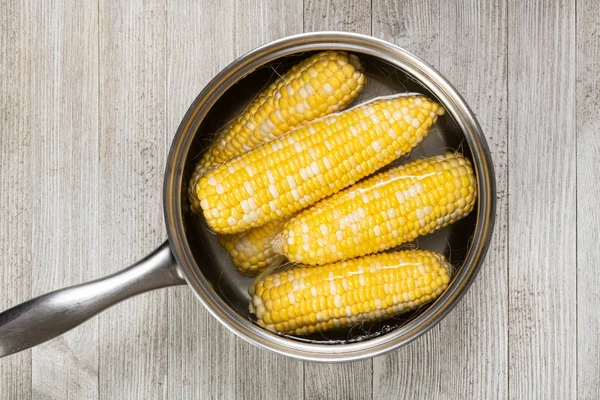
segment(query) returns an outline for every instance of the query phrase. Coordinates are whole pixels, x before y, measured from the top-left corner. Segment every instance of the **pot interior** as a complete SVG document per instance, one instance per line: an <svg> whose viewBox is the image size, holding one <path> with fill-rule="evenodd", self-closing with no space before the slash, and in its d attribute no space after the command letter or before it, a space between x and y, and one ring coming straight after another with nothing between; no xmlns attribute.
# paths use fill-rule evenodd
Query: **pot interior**
<svg viewBox="0 0 600 400"><path fill-rule="evenodd" d="M216 291L231 308L245 318L252 320L253 316L248 311L249 297L247 290L253 279L240 276L232 264L226 251L220 246L216 235L208 229L203 217L191 214L186 193L182 193L182 206L187 238L196 261L202 273ZM304 52L280 58L255 70L232 86L213 106L198 129L185 164L183 182L188 182L195 165L208 145L214 138L216 131L242 111L259 91L300 60L310 56L313 52ZM409 92L417 92L435 99L435 96L406 72L370 55L355 53L362 61L368 81L364 91L355 103L360 103L379 96ZM475 228L477 214L475 210L467 217L450 226L402 247L407 248L416 247L443 253L457 269L462 268ZM452 151L460 151L467 157L471 158L471 152L462 132L450 114L446 113L433 126L428 136L409 155L399 158L393 165L404 163L416 159ZM288 336L290 339L324 344L356 342L383 335L402 325L424 311L428 305L418 310L379 322L363 324L350 329L342 329L300 337ZM187 183L183 190L187 192Z"/></svg>

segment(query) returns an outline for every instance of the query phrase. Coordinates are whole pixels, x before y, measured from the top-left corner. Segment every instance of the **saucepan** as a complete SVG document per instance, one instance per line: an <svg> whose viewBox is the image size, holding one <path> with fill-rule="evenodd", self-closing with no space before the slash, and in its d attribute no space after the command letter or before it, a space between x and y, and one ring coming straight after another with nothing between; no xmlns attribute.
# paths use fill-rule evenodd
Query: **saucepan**
<svg viewBox="0 0 600 400"><path fill-rule="evenodd" d="M188 285L209 312L236 335L259 347L302 360L325 362L343 362L373 357L403 346L419 337L445 317L466 292L479 271L490 242L494 221L496 195L492 161L484 136L473 112L456 90L442 75L416 56L388 42L364 35L336 32L320 32L291 36L257 48L233 62L217 75L197 97L182 120L172 144L165 171L163 194L164 217L169 239L144 259L115 274L90 282L51 292L16 306L0 314L0 356L5 356L45 342L77 326L103 310L125 299L150 290L177 285ZM438 120L427 138L406 159L438 154L448 150L459 150L473 161L478 185L478 206L468 217L419 241L417 246L444 253L456 267L456 272L447 290L433 303L410 314L380 322L367 329L354 329L302 337L278 335L256 326L248 309L250 279L238 275L214 234L208 230L202 218L191 214L187 196L187 185L193 168L215 131L245 107L257 92L275 78L277 73L315 52L324 50L341 50L356 54L363 63L369 81L359 102L381 95L404 92L417 92L436 98L448 112Z"/></svg>

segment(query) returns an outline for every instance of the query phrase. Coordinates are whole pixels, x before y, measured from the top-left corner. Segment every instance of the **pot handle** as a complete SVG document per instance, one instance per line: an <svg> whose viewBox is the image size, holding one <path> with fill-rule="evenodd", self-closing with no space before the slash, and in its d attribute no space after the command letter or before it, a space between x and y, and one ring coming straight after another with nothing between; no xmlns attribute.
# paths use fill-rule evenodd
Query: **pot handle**
<svg viewBox="0 0 600 400"><path fill-rule="evenodd" d="M130 297L152 290L186 283L174 259L167 241L146 257L121 271L100 279L47 293L0 313L0 358L24 350L54 338L66 332L111 306Z"/></svg>

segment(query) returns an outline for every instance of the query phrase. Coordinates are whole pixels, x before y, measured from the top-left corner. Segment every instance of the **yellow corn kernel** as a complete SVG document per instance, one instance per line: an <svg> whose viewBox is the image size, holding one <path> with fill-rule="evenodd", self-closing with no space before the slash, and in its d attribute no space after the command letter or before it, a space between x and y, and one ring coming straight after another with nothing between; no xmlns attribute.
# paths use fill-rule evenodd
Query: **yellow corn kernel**
<svg viewBox="0 0 600 400"><path fill-rule="evenodd" d="M219 236L219 240L222 246L227 250L232 262L238 271L243 275L253 277L269 267L273 267L279 265L286 257L274 252L272 248L271 243L276 236L281 232L287 220L285 219L271 222L262 226L237 234Z"/></svg>
<svg viewBox="0 0 600 400"><path fill-rule="evenodd" d="M336 327L347 327L370 321L374 321L414 309L438 297L449 285L451 274L451 266L442 255L426 250L417 250L378 254L321 266L296 266L292 275L287 270L258 278L251 293L250 312L256 315L258 324L271 331L301 335L332 329ZM263 288L266 282L277 282L280 287L288 283L292 277L292 286L279 293L280 298L290 300L286 310L275 309L273 302L259 293L267 293ZM358 276L364 285L352 288L347 282ZM415 284L410 288L402 284L409 280ZM434 277L427 282L421 278L425 276ZM378 278L385 275L387 282ZM295 317L291 319L291 309ZM424 293L433 293L429 297Z"/></svg>
<svg viewBox="0 0 600 400"><path fill-rule="evenodd" d="M235 233L289 216L321 199L339 191L391 162L398 157L407 153L427 135L430 127L444 111L441 106L425 97L412 95L374 100L336 115L325 117L299 127L281 137L254 149L216 167L203 176L191 188L191 193L200 204L208 225L217 233L228 234ZM421 123L410 114L423 114L425 122ZM411 130L402 129L411 120Z"/></svg>
<svg viewBox="0 0 600 400"><path fill-rule="evenodd" d="M312 265L324 264L365 255L392 248L442 228L464 217L474 209L477 193L476 178L469 160L459 153L449 154L418 160L376 175L321 202L291 219L285 226L281 235L274 240L274 249L293 262Z"/></svg>
<svg viewBox="0 0 600 400"><path fill-rule="evenodd" d="M366 82L359 59L354 55L338 51L326 51L314 55L294 66L271 84L257 96L243 112L219 131L214 141L197 165L191 180L191 185L195 184L200 177L213 167L261 144L279 137L296 126L334 112L340 111L351 103L362 91ZM200 206L192 195L190 199L193 212L200 212Z"/></svg>

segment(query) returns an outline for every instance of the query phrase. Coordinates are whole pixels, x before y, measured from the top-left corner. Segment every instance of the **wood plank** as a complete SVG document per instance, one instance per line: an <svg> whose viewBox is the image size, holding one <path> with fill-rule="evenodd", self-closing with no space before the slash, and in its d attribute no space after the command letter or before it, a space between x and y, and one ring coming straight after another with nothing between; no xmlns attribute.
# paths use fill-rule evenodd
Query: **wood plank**
<svg viewBox="0 0 600 400"><path fill-rule="evenodd" d="M302 398L302 364L256 348L237 338L211 316L187 289L169 289L169 393L175 398ZM168 4L168 46L170 50L168 62L168 124L170 134L174 134L181 119L191 103L207 82L232 60L246 52L269 41L302 31L302 3L290 0L284 2L251 0L241 1L226 0L202 10L193 2L173 2Z"/></svg>
<svg viewBox="0 0 600 400"><path fill-rule="evenodd" d="M509 389L511 398L574 398L576 393L576 226L575 79L575 0L553 1L508 2L509 55L508 62L509 123L509 218Z"/></svg>
<svg viewBox="0 0 600 400"><path fill-rule="evenodd" d="M235 390L234 399L304 399L303 365L301 362L277 355L269 351L257 348L238 338L235 338L235 353L236 359L232 377Z"/></svg>
<svg viewBox="0 0 600 400"><path fill-rule="evenodd" d="M373 35L402 47L414 53L433 66L437 66L439 59L439 42L440 8L439 1L435 0L418 1L410 0L399 2L392 0L373 0L372 9L372 16L373 24L372 31Z"/></svg>
<svg viewBox="0 0 600 400"><path fill-rule="evenodd" d="M371 34L371 0L356 0L352 1L338 0L323 1L317 0L304 0L304 31L306 32L330 30L356 32L354 33Z"/></svg>
<svg viewBox="0 0 600 400"><path fill-rule="evenodd" d="M28 192L33 186L30 165L34 158L31 149L33 134L31 128L31 78L36 74L31 62L36 56L31 47L31 31L21 27L30 25L31 16L25 2L2 2L0 6L0 213L0 280L2 289L0 293L0 312L28 299L31 294L31 274L32 266L31 253L33 217L32 211L35 198ZM31 398L31 351L27 350L0 360L0 399L24 399Z"/></svg>
<svg viewBox="0 0 600 400"><path fill-rule="evenodd" d="M373 397L373 363L371 359L358 362L330 365L311 363L304 363L304 386L305 398L334 399L368 399ZM343 0L326 1L306 0L304 8L304 32L329 30L348 31L365 34L371 34L371 0L364 0L348 2Z"/></svg>
<svg viewBox="0 0 600 400"><path fill-rule="evenodd" d="M32 297L57 289L100 277L97 254L98 176L98 149L97 145L98 123L98 30L97 5L65 1L45 6L40 2L29 7L33 11L32 32L32 43L34 53L31 98L32 102L31 123L33 138L31 150L35 156L31 164L33 177L32 186L37 191L33 207ZM97 320L93 320L64 335L32 350L32 389L34 398L58 398L93 399L98 397L98 378Z"/></svg>
<svg viewBox="0 0 600 400"><path fill-rule="evenodd" d="M577 398L582 399L600 399L600 339L598 335L600 328L600 283L597 266L600 262L600 256L597 249L600 242L600 212L598 208L598 198L600 198L600 189L597 184L598 168L600 164L600 142L598 135L600 128L598 117L600 110L600 64L600 8L595 0L577 0L577 86L576 90L577 114L577 263L577 327L578 359Z"/></svg>
<svg viewBox="0 0 600 400"><path fill-rule="evenodd" d="M305 363L304 387L305 399L357 400L374 399L373 394L373 367L372 360L364 360L355 362L342 364L325 364Z"/></svg>
<svg viewBox="0 0 600 400"><path fill-rule="evenodd" d="M481 274L465 298L442 324L414 344L375 361L371 370L362 363L330 366L306 364L306 384L302 379L303 365L253 348L226 331L203 308L187 288L169 289L123 303L101 317L99 339L94 321L32 352L25 352L0 360L0 398L61 397L94 398L98 386L102 398L234 398L242 393L251 398L281 398L292 394L309 398L397 398L399 393L411 396L493 398L505 396L510 361L510 398L599 398L600 374L598 331L599 282L592 266L599 260L593 250L600 237L594 177L600 153L595 116L600 108L598 93L598 8L593 0L577 0L577 17L573 0L551 2L509 2L498 0L459 2L373 0L373 34L410 49L437 67L454 83L478 115L494 156L500 196L494 240ZM151 250L164 239L161 205L162 172L170 140L184 112L205 83L236 56L267 40L296 32L299 2L225 0L208 2L205 7L173 2L158 4L100 2L100 16L92 5L64 2L49 4L0 1L0 238L0 311L44 291L113 272ZM337 29L371 33L371 2L323 2L304 0L304 30ZM507 79L499 69L509 62L509 95L501 90ZM506 42L502 26L509 35L510 59L500 49ZM92 88L100 82L100 98L94 99ZM93 368L99 348L100 377ZM91 116L100 107L100 123ZM45 196L30 196L33 187ZM578 46L575 59L576 17ZM88 62L99 54L100 63ZM572 86L577 68L577 88Z"/></svg>
<svg viewBox="0 0 600 400"><path fill-rule="evenodd" d="M139 259L159 245L166 237L162 213L162 188L164 168L166 160L166 21L164 1L104 1L99 3L100 98L100 191L99 196L100 246L99 251L104 273L109 273ZM167 292L162 290L140 296L120 304L101 315L99 321L100 399L126 398L154 399L167 398L168 341Z"/></svg>
<svg viewBox="0 0 600 400"><path fill-rule="evenodd" d="M259 46L278 39L295 34L303 33L303 6L302 2L294 0L237 0L235 4L234 27L235 25L234 46L234 57L238 57Z"/></svg>

